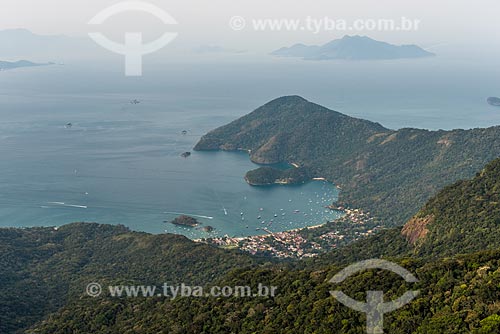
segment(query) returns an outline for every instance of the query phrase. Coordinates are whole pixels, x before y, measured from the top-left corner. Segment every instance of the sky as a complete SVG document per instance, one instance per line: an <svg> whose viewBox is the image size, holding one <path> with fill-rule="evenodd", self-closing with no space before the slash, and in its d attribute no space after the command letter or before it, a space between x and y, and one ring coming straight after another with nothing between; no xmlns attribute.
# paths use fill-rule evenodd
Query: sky
<svg viewBox="0 0 500 334"><path fill-rule="evenodd" d="M302 42L306 44L321 44L347 34L367 35L373 38L399 44L419 44L427 47L440 44L464 45L469 44L486 44L496 48L500 26L498 15L500 11L500 1L496 0L348 0L200 0L148 0L166 11L179 22L176 26L169 27L166 30L179 33L176 43L191 45L221 45L228 48L248 50L271 50L277 47ZM91 29L87 23L94 15L110 5L120 2L116 0L1 0L0 29L25 28L40 34L61 34L73 36L85 36ZM375 31L359 29L352 31L336 31L322 29L318 32L306 30L256 31L251 27L253 19L299 19L304 20L308 17L318 20L325 18L349 21L360 19L393 19L398 20L402 17L420 21L418 31ZM153 39L161 34L167 28L159 20L144 13L124 13L111 18L101 27L101 31L114 38L123 38L124 31L142 31L145 37ZM232 30L229 23L234 15L246 19L246 28L240 31Z"/></svg>

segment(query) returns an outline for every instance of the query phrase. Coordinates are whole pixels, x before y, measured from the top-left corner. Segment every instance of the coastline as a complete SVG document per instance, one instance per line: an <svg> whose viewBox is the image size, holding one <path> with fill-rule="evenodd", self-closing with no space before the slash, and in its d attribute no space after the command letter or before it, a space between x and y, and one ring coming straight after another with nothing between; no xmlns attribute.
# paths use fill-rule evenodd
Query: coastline
<svg viewBox="0 0 500 334"><path fill-rule="evenodd" d="M272 236L281 233L296 232L300 232L305 230L316 229L324 226L329 223L328 222L327 220L327 222L315 225L297 228L276 232L272 232L261 229L262 230L266 232L267 232L267 234L259 235L252 235L240 237L228 237L230 236L226 235L223 237L207 238L203 238L191 239L192 241L205 243L206 240L212 240L217 239L226 238L239 241L243 241L250 238L257 237L263 237ZM342 217L338 218L339 219Z"/></svg>
<svg viewBox="0 0 500 334"><path fill-rule="evenodd" d="M284 161L269 164L265 163L260 163L253 160L251 156L252 150L244 148L226 148L222 147L214 148L200 148L196 146L200 143L197 143L193 149L195 151L206 151L237 152L246 152L251 162L261 167L271 167L277 164L285 163L291 166L296 169L301 168L300 164L296 162ZM247 175L249 171L248 170L244 177L245 182L251 186L262 187L276 185L288 185L301 184L312 181L324 181L330 183L340 190L342 188L326 178L321 176L309 178L308 180L301 182L294 183L289 181L285 179L277 179L271 183L262 183L252 182L248 179Z"/></svg>
<svg viewBox="0 0 500 334"><path fill-rule="evenodd" d="M325 223L278 232L271 232L266 235L262 235L242 237L226 237L198 239L195 241L209 244L216 247L237 249L254 255L267 257L286 258L294 258L298 259L303 258L314 257L340 246L373 234L378 230L383 228L367 213L360 209L351 209L340 206L331 205L327 208L337 211L341 211L345 214L332 221L326 221Z"/></svg>
<svg viewBox="0 0 500 334"><path fill-rule="evenodd" d="M219 247L235 247L239 248L240 243L256 238L274 238L283 234L298 233L309 230L314 230L323 227L332 221L324 221L326 222L319 224L297 228L276 232L272 232L266 229L261 229L268 234L258 235L253 235L238 237L231 237L227 235L223 237L205 238L201 238L191 239L195 242L214 244ZM277 185L291 185L302 184L314 181L320 181L329 183L339 190L341 189L340 186L330 181L325 177L313 177L303 182L297 183L289 182L284 179L278 179L271 183L259 183L251 182L245 173L244 181L251 186L262 187L267 187ZM231 148L231 149L220 147L213 149L201 148L194 146L193 151L211 151L234 152L247 152L250 161L260 166L259 168L274 165L276 164L264 164L253 161L251 157L252 150L239 147L240 148ZM340 211L344 214L333 221L336 221L345 216L345 211L331 204L332 205L325 207L333 211ZM283 161L279 163L285 163L293 167L292 169L302 168L298 162Z"/></svg>

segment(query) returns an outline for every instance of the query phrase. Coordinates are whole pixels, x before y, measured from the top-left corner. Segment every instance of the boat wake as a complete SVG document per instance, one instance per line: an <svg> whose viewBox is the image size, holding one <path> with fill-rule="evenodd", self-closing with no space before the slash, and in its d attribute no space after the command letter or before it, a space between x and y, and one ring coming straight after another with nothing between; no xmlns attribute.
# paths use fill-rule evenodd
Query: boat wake
<svg viewBox="0 0 500 334"><path fill-rule="evenodd" d="M162 212L165 214L166 214L185 215L200 218L213 220L211 219L215 218L210 216L206 216L200 215L187 213L173 212Z"/></svg>
<svg viewBox="0 0 500 334"><path fill-rule="evenodd" d="M78 208L87 209L88 207L89 206L81 205L67 204L64 202L46 202L49 204L58 206L69 207Z"/></svg>

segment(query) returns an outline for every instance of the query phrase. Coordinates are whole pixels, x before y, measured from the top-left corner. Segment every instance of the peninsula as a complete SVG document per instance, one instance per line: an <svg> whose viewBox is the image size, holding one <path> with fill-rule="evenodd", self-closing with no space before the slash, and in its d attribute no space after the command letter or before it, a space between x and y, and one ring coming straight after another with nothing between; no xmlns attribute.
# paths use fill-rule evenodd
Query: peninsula
<svg viewBox="0 0 500 334"><path fill-rule="evenodd" d="M378 123L348 116L308 101L300 96L284 96L267 103L249 114L204 135L196 145L194 150L208 150L247 151L252 162L265 165L246 174L247 182L254 185L301 183L316 178L323 178L341 187L340 204L363 209L389 225L402 225L416 213L423 204L441 188L460 179L470 178L488 162L500 156L500 126L481 129L438 131L410 128L395 130L389 129ZM275 169L272 164L293 163L301 167L292 169Z"/></svg>

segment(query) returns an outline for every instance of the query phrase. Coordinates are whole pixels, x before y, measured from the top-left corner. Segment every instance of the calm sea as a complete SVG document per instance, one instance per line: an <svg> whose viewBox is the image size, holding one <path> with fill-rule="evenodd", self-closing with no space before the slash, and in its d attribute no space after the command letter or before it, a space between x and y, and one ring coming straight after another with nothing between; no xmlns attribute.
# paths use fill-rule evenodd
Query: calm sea
<svg viewBox="0 0 500 334"><path fill-rule="evenodd" d="M192 238L208 236L202 229L184 228L167 223L181 213L193 215L205 226L215 227L213 235L241 236L264 233L262 229L277 231L319 224L338 216L325 208L338 196L335 186L322 182L312 182L302 186L257 188L248 186L243 179L244 172L255 167L244 153L196 152L186 159L179 155L190 150L204 133L247 113L275 97L296 94L346 114L377 121L390 128L411 126L435 129L467 128L500 124L500 108L493 108L484 102L488 96L500 95L499 71L455 61L437 59L395 62L310 62L286 60L240 64L234 61L226 64L178 64L147 68L142 78L124 78L118 66L107 68L73 64L0 72L0 226L50 226L82 221L128 225L131 229L156 233L169 232L180 233ZM140 104L130 104L133 99L141 100Z"/></svg>

